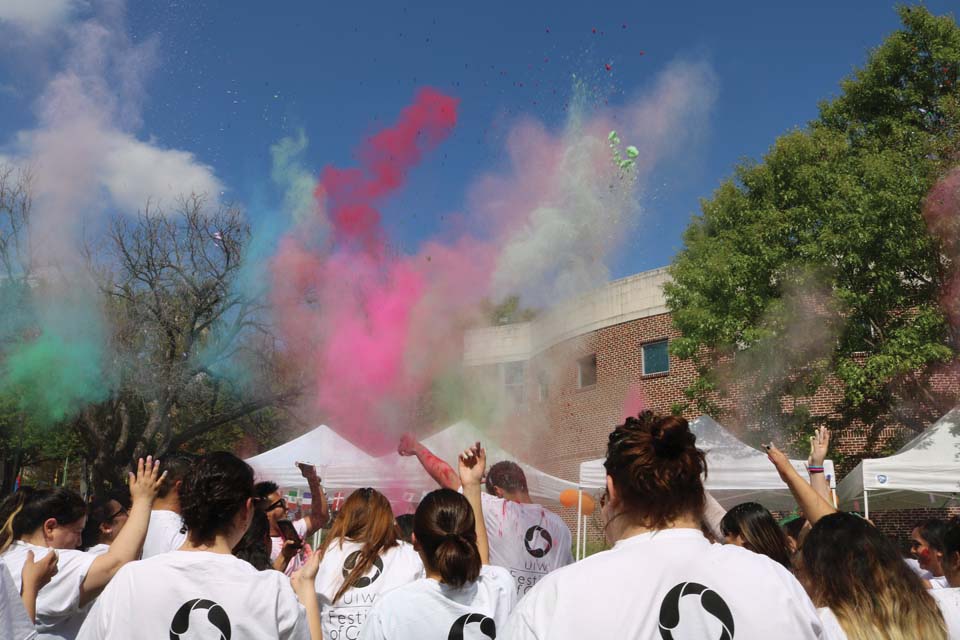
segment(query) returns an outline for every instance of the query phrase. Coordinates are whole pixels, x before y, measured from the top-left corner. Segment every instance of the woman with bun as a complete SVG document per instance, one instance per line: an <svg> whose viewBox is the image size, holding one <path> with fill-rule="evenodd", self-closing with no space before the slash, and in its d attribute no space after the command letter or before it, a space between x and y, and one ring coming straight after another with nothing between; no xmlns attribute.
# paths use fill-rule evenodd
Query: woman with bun
<svg viewBox="0 0 960 640"><path fill-rule="evenodd" d="M703 480L707 470L704 453L695 447L696 440L684 418L654 416L640 420L631 417L609 435L606 459L606 490L600 503L605 535L613 548L547 575L522 599L511 616L502 637L513 639L563 640L577 638L747 638L809 639L823 637L817 612L801 585L786 568L771 559L736 546L710 543L699 530L705 503Z"/></svg>
<svg viewBox="0 0 960 640"><path fill-rule="evenodd" d="M182 519L187 528L187 539L179 549L160 554L124 567L99 598L80 631L81 640L108 639L174 640L198 637L319 640L319 609L314 598L310 564L303 570L306 574L291 579L276 570L259 571L247 562L232 555L232 551L247 530L254 512L254 474L247 464L230 453L218 452L201 457L184 481L180 494Z"/></svg>
<svg viewBox="0 0 960 640"><path fill-rule="evenodd" d="M413 541L426 570L426 577L384 594L370 613L361 634L361 640L443 640L466 637L466 627L472 627L488 638L497 638L497 629L503 627L515 601L515 585L510 572L501 567L490 565L488 545L481 504L481 482L485 469L485 451L477 446L460 455L459 473L463 494L445 488L431 492L418 504L413 523Z"/></svg>

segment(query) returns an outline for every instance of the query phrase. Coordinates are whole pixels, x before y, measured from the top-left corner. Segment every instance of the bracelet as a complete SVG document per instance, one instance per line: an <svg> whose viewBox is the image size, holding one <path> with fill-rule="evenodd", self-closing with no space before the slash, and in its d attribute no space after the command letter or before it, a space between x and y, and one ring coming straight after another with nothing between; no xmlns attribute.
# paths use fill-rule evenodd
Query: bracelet
<svg viewBox="0 0 960 640"><path fill-rule="evenodd" d="M824 467L822 466L809 466L808 465L807 470L809 474L824 473Z"/></svg>

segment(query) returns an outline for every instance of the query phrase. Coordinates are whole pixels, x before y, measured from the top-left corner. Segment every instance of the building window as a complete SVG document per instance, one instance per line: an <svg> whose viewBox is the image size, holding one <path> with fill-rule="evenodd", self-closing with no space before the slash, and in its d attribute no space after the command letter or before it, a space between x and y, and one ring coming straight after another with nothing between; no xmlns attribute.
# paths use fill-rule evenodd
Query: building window
<svg viewBox="0 0 960 640"><path fill-rule="evenodd" d="M578 360L578 387L583 388L595 385L597 381L597 362L596 353L583 357Z"/></svg>
<svg viewBox="0 0 960 640"><path fill-rule="evenodd" d="M546 402L549 396L549 390L548 377L546 371L541 370L538 375L538 398L541 403Z"/></svg>
<svg viewBox="0 0 960 640"><path fill-rule="evenodd" d="M642 363L643 375L661 374L669 372L669 361L668 340L661 340L642 345Z"/></svg>
<svg viewBox="0 0 960 640"><path fill-rule="evenodd" d="M522 404L524 400L525 374L524 362L510 362L501 364L502 370L502 376L505 395L509 401L515 406Z"/></svg>

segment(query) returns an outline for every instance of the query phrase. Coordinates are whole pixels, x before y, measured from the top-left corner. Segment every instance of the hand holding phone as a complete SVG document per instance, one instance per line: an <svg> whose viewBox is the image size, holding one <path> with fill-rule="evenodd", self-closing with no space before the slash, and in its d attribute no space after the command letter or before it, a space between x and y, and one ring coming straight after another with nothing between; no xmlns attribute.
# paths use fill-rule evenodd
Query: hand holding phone
<svg viewBox="0 0 960 640"><path fill-rule="evenodd" d="M286 541L292 542L297 549L302 548L303 542L296 530L293 524L290 520L277 520L277 526L280 531L282 538Z"/></svg>

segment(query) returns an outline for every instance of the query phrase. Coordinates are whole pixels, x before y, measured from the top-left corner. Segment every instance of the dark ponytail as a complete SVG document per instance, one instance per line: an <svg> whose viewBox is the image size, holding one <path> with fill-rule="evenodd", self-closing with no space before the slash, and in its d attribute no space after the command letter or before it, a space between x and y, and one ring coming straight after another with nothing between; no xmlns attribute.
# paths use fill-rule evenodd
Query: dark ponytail
<svg viewBox="0 0 960 640"><path fill-rule="evenodd" d="M450 489L439 489L430 493L420 502L414 517L414 533L430 568L441 575L443 583L453 587L460 587L478 578L482 564L476 538L475 520L471 506L464 496Z"/></svg>
<svg viewBox="0 0 960 640"><path fill-rule="evenodd" d="M664 528L671 522L686 515L701 519L705 504L703 481L707 471L705 454L695 447L696 437L690 430L686 419L676 416L660 417L646 410L636 418L630 417L609 435L605 466L627 511L649 528L658 529Z"/></svg>
<svg viewBox="0 0 960 640"><path fill-rule="evenodd" d="M232 520L254 494L254 475L250 466L232 454L225 452L214 452L203 457L197 462L191 474L187 475L180 492L181 516L192 540L203 543L212 541L218 533L226 533L232 524Z"/></svg>
<svg viewBox="0 0 960 640"><path fill-rule="evenodd" d="M4 551L16 540L39 529L47 519L53 518L61 526L75 522L86 516L86 506L82 498L73 491L61 487L53 488L35 489L25 485L15 493L7 496L0 506L0 554Z"/></svg>

